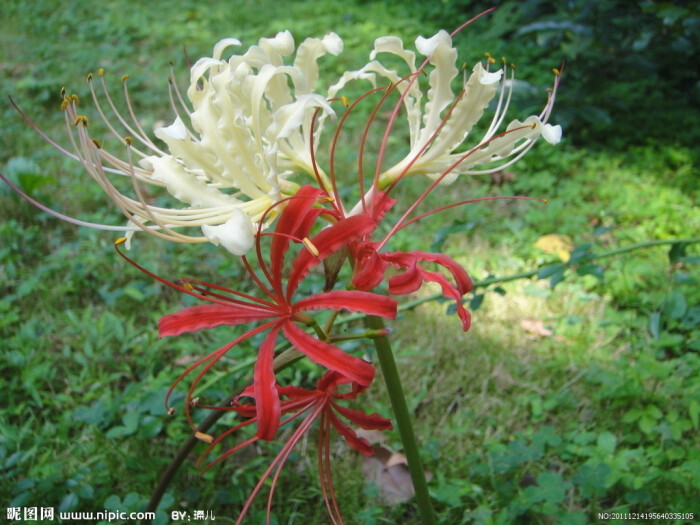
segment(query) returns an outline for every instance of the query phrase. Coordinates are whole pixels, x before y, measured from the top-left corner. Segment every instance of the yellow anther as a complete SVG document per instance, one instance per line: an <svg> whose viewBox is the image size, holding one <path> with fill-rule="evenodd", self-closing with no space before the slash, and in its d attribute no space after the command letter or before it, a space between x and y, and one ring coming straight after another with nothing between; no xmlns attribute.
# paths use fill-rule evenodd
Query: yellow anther
<svg viewBox="0 0 700 525"><path fill-rule="evenodd" d="M129 75L124 75L121 77L121 81L124 82L129 78Z"/></svg>
<svg viewBox="0 0 700 525"><path fill-rule="evenodd" d="M490 58L493 56L488 52L485 52L484 55L485 57Z"/></svg>
<svg viewBox="0 0 700 525"><path fill-rule="evenodd" d="M537 126L537 122L534 122L530 125L531 129L536 129Z"/></svg>
<svg viewBox="0 0 700 525"><path fill-rule="evenodd" d="M94 138L93 137L92 141L95 146L99 149L102 149L102 145L100 141L98 139Z"/></svg>
<svg viewBox="0 0 700 525"><path fill-rule="evenodd" d="M76 105L79 104L79 97L75 94L71 94L69 97L72 103L73 101Z"/></svg>
<svg viewBox="0 0 700 525"><path fill-rule="evenodd" d="M348 97L344 96L342 96L340 97L341 101L345 107L348 107L349 105L349 101Z"/></svg>
<svg viewBox="0 0 700 525"><path fill-rule="evenodd" d="M189 282L185 281L181 283L183 287L184 288L191 291L196 289L195 288L194 285L193 285Z"/></svg>
<svg viewBox="0 0 700 525"><path fill-rule="evenodd" d="M86 116L82 115L77 115L74 121L74 125L82 125L83 127L87 127L88 125L88 119Z"/></svg>
<svg viewBox="0 0 700 525"><path fill-rule="evenodd" d="M60 93L62 98L65 98L66 94L66 88L64 87L62 87Z"/></svg>
<svg viewBox="0 0 700 525"><path fill-rule="evenodd" d="M105 69L103 68L99 68L97 71L99 76L101 77L104 76L105 72Z"/></svg>
<svg viewBox="0 0 700 525"><path fill-rule="evenodd" d="M87 74L87 81L90 82L91 82L93 77L93 73L91 72Z"/></svg>
<svg viewBox="0 0 700 525"><path fill-rule="evenodd" d="M125 136L124 139L125 143L129 146L131 146L132 142L132 137L128 136Z"/></svg>
<svg viewBox="0 0 700 525"><path fill-rule="evenodd" d="M504 64L508 63L507 62L507 60L505 56L502 56L501 59Z"/></svg>
<svg viewBox="0 0 700 525"><path fill-rule="evenodd" d="M464 62L463 62L461 66L461 69L464 70L468 69L468 63Z"/></svg>
<svg viewBox="0 0 700 525"><path fill-rule="evenodd" d="M195 438L208 444L210 444L214 441L214 437L208 434L197 431L194 435L196 437Z"/></svg>
<svg viewBox="0 0 700 525"><path fill-rule="evenodd" d="M488 57L488 59L487 59L489 63L493 63L492 64L496 62L496 59L492 57Z"/></svg>
<svg viewBox="0 0 700 525"><path fill-rule="evenodd" d="M124 237L120 237L114 241L114 245L117 246L122 244L126 242L128 238Z"/></svg>
<svg viewBox="0 0 700 525"><path fill-rule="evenodd" d="M514 63L511 63L510 66L512 69L515 69L516 67Z"/></svg>
<svg viewBox="0 0 700 525"><path fill-rule="evenodd" d="M552 71L555 75L560 76L561 74L560 70L556 68L553 68Z"/></svg>
<svg viewBox="0 0 700 525"><path fill-rule="evenodd" d="M61 111L65 111L66 109L70 103L70 97L64 97L61 103L60 107Z"/></svg>
<svg viewBox="0 0 700 525"><path fill-rule="evenodd" d="M548 199L542 199L542 201L545 205L546 204L548 203Z"/></svg>
<svg viewBox="0 0 700 525"><path fill-rule="evenodd" d="M317 257L319 256L319 252L315 245L306 237L302 239L303 243L313 256Z"/></svg>

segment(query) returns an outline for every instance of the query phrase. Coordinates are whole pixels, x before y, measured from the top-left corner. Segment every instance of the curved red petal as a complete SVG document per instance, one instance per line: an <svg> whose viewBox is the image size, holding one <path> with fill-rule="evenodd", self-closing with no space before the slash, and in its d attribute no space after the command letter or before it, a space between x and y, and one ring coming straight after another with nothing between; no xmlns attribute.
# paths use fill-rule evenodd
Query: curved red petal
<svg viewBox="0 0 700 525"><path fill-rule="evenodd" d="M289 236L300 238L307 237L321 209L312 209L318 198L324 193L321 189L306 185L299 189L293 198L289 200L279 218L275 231L282 234L274 236L271 246L270 256L271 260L271 268L273 279L277 282L281 282L281 278L284 261L284 257L289 246L290 240Z"/></svg>
<svg viewBox="0 0 700 525"><path fill-rule="evenodd" d="M319 309L344 310L355 312L360 312L370 315L375 315L386 318L393 319L396 317L398 304L395 300L389 297L373 293L361 291L355 291L338 290L329 292L316 294L308 298L301 300L294 304L293 311L303 311Z"/></svg>
<svg viewBox="0 0 700 525"><path fill-rule="evenodd" d="M408 252L419 260L427 261L435 263L449 270L455 280L458 290L462 296L473 289L473 282L462 266L448 256L438 253L433 253L417 251Z"/></svg>
<svg viewBox="0 0 700 525"><path fill-rule="evenodd" d="M372 447L366 439L358 437L356 433L333 413L332 409L328 408L326 413L331 423L339 434L344 437L349 446L366 456L370 456L374 454L374 451Z"/></svg>
<svg viewBox="0 0 700 525"><path fill-rule="evenodd" d="M384 191L378 191L373 197L369 206L368 207L368 214L372 216L376 223L379 223L384 217L389 210L393 207L397 200L390 197Z"/></svg>
<svg viewBox="0 0 700 525"><path fill-rule="evenodd" d="M334 393L338 386L353 382L349 379L336 371L327 371L317 382L316 387L318 391L325 393Z"/></svg>
<svg viewBox="0 0 700 525"><path fill-rule="evenodd" d="M375 228L375 222L367 215L357 215L339 221L323 230L310 239L318 252L318 256L313 255L308 249L301 250L294 261L287 284L287 296L289 300L301 281L312 267L341 248L358 239Z"/></svg>
<svg viewBox="0 0 700 525"><path fill-rule="evenodd" d="M355 266L352 284L359 290L369 291L375 288L384 278L388 262L378 254L375 248L377 243L365 243L356 250L355 259Z"/></svg>
<svg viewBox="0 0 700 525"><path fill-rule="evenodd" d="M235 305L206 304L193 306L177 312L161 317L158 322L160 337L181 335L180 334L223 325L229 325L233 326L274 317L275 313L269 310L256 307L246 307Z"/></svg>
<svg viewBox="0 0 700 525"><path fill-rule="evenodd" d="M334 403L331 403L337 412L350 421L364 429L369 430L391 430L393 427L391 420L387 419L376 413L368 414L360 410L351 409Z"/></svg>
<svg viewBox="0 0 700 525"><path fill-rule="evenodd" d="M417 291L422 285L424 280L423 271L418 266L414 258L403 272L390 278L388 283L389 285L389 293L396 295L405 295Z"/></svg>
<svg viewBox="0 0 700 525"><path fill-rule="evenodd" d="M270 331L260 348L259 354L254 369L254 383L253 381L258 422L258 429L256 434L260 439L268 441L273 439L279 426L281 412L280 401L276 386L276 381L273 364L275 343L280 327L278 326Z"/></svg>
<svg viewBox="0 0 700 525"><path fill-rule="evenodd" d="M365 386L371 384L375 374L375 369L371 364L359 358L346 353L337 347L319 340L311 336L291 322L287 321L283 326L283 331L288 340L293 344L295 348L305 355L312 361L330 370L334 370L353 381Z"/></svg>
<svg viewBox="0 0 700 525"><path fill-rule="evenodd" d="M458 315L462 321L463 329L465 332L469 330L471 325L471 314L466 310L462 304L462 295L456 287L443 275L435 272L422 271L424 281L426 281L438 283L441 286L443 297L454 299Z"/></svg>

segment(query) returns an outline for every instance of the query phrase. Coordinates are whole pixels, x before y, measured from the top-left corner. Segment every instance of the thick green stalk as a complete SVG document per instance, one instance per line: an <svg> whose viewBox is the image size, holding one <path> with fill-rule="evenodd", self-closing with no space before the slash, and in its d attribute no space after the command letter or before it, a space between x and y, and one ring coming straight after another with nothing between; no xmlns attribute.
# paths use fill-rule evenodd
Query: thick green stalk
<svg viewBox="0 0 700 525"><path fill-rule="evenodd" d="M420 457L419 451L413 430L412 422L389 340L385 335L374 339L376 349L380 365L394 413L394 417L399 431L413 484L415 491L416 499L424 525L435 525L437 521L430 497L426 480ZM370 328L376 330L381 330L385 328L382 318L371 316L367 316L367 323Z"/></svg>

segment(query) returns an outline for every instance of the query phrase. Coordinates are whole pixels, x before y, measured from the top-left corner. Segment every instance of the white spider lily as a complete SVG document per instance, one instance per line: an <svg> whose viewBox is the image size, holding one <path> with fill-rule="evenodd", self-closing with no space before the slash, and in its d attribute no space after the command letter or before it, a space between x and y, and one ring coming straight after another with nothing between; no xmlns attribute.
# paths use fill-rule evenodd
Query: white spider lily
<svg viewBox="0 0 700 525"><path fill-rule="evenodd" d="M457 51L452 45L451 36L443 30L430 38L419 37L416 41L416 50L427 59L416 68L415 53L404 48L399 37L382 37L377 39L368 64L359 70L346 73L328 92L331 97L351 81L365 79L377 85L377 77L384 77L401 93L401 101L393 113L380 148L376 177L380 187L385 187L408 174L419 173L445 184L453 182L459 175L489 173L503 169L523 156L540 136L554 145L561 139L561 128L547 123L554 101L558 78L546 104L540 115L527 117L523 122L514 120L500 132L512 94L513 76L505 62L502 69L491 71L480 63L475 66L468 78L464 77L462 91L456 96L450 86L459 73L456 65ZM404 158L390 168L382 171L381 161L386 147L386 142L401 105L405 110L410 136L410 150ZM494 115L490 123L481 136L474 140L470 135L474 127L498 94ZM408 73L401 74L384 66L376 57L381 54L393 54L407 64ZM428 65L432 66L428 78L427 100L424 104L418 77ZM489 56L489 62L495 61Z"/></svg>
<svg viewBox="0 0 700 525"><path fill-rule="evenodd" d="M129 220L128 232L140 229L169 240L183 242L209 242L222 245L236 255L242 255L253 246L255 233L266 211L297 186L286 179L299 172L314 174L311 157L312 125L317 112L334 115L325 97L312 93L318 78L317 60L327 53L338 54L343 46L339 37L332 33L321 39L307 39L298 47L292 65L284 63L294 53L295 45L290 32L281 32L273 38L262 39L243 54L222 59L223 52L231 46L241 45L237 39L224 39L214 47L213 56L198 60L192 68L187 97L192 105L190 110L171 78L170 99L177 117L171 125L156 129L154 134L168 146L165 152L149 138L135 117L125 84L124 89L129 118L118 112L107 90L102 69L99 73L103 96L127 137L108 119L93 83L92 75L88 75L92 96L100 115L111 132L127 151L126 160L111 154L89 135L87 118L77 112L77 96L64 96L63 106L75 154L49 142L71 157L78 159ZM185 207L159 207L151 204L140 183L163 187ZM111 175L127 176L133 182L133 196L127 196L112 183ZM202 235L182 234L181 227L200 227ZM279 211L274 209L264 216L269 223Z"/></svg>

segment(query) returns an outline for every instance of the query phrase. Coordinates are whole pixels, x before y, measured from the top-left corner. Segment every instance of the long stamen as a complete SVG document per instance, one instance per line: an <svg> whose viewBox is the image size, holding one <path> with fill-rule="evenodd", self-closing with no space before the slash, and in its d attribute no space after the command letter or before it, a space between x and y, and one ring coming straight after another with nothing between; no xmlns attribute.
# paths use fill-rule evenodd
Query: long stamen
<svg viewBox="0 0 700 525"><path fill-rule="evenodd" d="M126 145L126 141L123 134L116 130L109 119L107 117L99 100L93 81L93 74L89 73L87 76L87 80L95 108L100 116L102 121L116 139L121 143ZM123 120L117 111L108 93L104 79L104 71L101 67L98 71L99 76L102 81L102 89L114 114L116 115L118 120L123 124ZM137 135L133 130L128 131L133 135ZM141 152L137 152L141 157L146 156Z"/></svg>
<svg viewBox="0 0 700 525"><path fill-rule="evenodd" d="M265 323L246 332L229 343L189 366L174 382L171 386L166 395L166 406L172 393L181 380L196 368L205 363L204 367L199 371L188 389L185 400L185 415L192 428L196 430L196 426L191 417L190 409L194 391L202 378L226 353L241 342L265 331L279 323L278 319Z"/></svg>
<svg viewBox="0 0 700 525"><path fill-rule="evenodd" d="M503 72L501 81L499 99L496 107L494 111L494 115L491 123L484 136L485 139L489 138L502 124L505 118L512 97L515 74L515 68L511 67L510 88L507 90L508 94L504 105L504 98L505 98L507 74L507 64L504 56L503 61Z"/></svg>
<svg viewBox="0 0 700 525"><path fill-rule="evenodd" d="M289 441L285 445L263 474L258 483L252 492L242 510L235 525L240 525L252 504L253 500L262 487L264 482L269 476L272 470L276 468L278 464L284 464L292 449L311 426L313 422L323 410L324 406L320 405L314 408L313 412L309 413L301 424L294 433Z"/></svg>
<svg viewBox="0 0 700 525"><path fill-rule="evenodd" d="M322 112L322 108L317 107L314 111L311 119L309 137L310 135L309 144L309 149L312 166L316 180L319 184L319 188L329 195L329 192L321 176L316 159L314 136L315 134L315 126L318 115Z"/></svg>
<svg viewBox="0 0 700 525"><path fill-rule="evenodd" d="M124 93L124 97L128 112L134 124L140 133L134 135L147 146L151 150L159 155L164 155L166 154L151 141L147 133L143 129L133 110L133 106L132 106L127 85L128 76L122 77Z"/></svg>
<svg viewBox="0 0 700 525"><path fill-rule="evenodd" d="M238 430L258 421L257 415L244 421L220 434L216 438L201 455L197 462L198 469L202 462L221 441ZM230 449L224 453L215 460L202 469L201 474L205 473L217 464L228 457L246 446L260 440L256 435ZM292 421L311 408L307 401L307 406L301 410L280 422L280 427L284 426Z"/></svg>
<svg viewBox="0 0 700 525"><path fill-rule="evenodd" d="M130 125L117 109L108 91L104 77L104 70L100 69L98 72L99 75L103 93L114 115L128 133L135 137L140 142L157 153L162 154L158 149L149 145L150 140L141 136L141 134ZM107 120L103 116L103 119L119 140L120 136L111 125L107 124ZM99 107L99 103L93 91L93 96L95 99L95 104ZM146 157L145 153L136 150L139 155ZM125 82L127 77L122 77L122 81ZM120 138L122 142L126 141L122 138Z"/></svg>
<svg viewBox="0 0 700 525"><path fill-rule="evenodd" d="M520 126L503 132L476 146L463 155L445 170L444 170L440 176L436 178L406 211L377 246L375 250L380 251L392 235L393 236L403 223L413 212L418 206L448 174L458 167L467 158L494 140L514 132L532 127L533 126Z"/></svg>
<svg viewBox="0 0 700 525"><path fill-rule="evenodd" d="M80 226L101 230L118 232L131 231L138 231L142 229L135 226L131 227L106 225L79 220L66 215L51 209L31 197L25 193L8 179L4 174L0 173L0 179L4 181L12 190L25 200L37 208L63 221Z"/></svg>
<svg viewBox="0 0 700 525"><path fill-rule="evenodd" d="M176 95L181 108L185 113L189 114L190 110L183 97L177 83L174 72L172 64L170 65L169 86L169 92L171 99L171 103L174 111L178 116L180 111L178 111L172 98L172 91Z"/></svg>
<svg viewBox="0 0 700 525"><path fill-rule="evenodd" d="M463 89L448 109L441 121L424 145L420 148L402 171L391 183L385 191L385 198L387 198L388 194L392 191L402 178L407 175L410 169L420 158L431 145L438 136L451 116L455 108L459 102L465 95L465 90Z"/></svg>
<svg viewBox="0 0 700 525"><path fill-rule="evenodd" d="M331 143L329 160L330 168L330 178L333 185L333 190L335 198L340 204L341 209L342 205L339 192L336 184L337 180L335 173L335 159L337 147L339 143L339 136L347 119L355 108L367 97L379 91L385 90L388 88L383 86L370 90L359 97L350 104L339 121L333 136ZM358 168L358 180L360 189L360 193L363 197L364 204L364 183L362 173L362 162L360 161ZM361 140L361 151L365 144ZM343 210L343 216L346 216L345 212Z"/></svg>
<svg viewBox="0 0 700 525"><path fill-rule="evenodd" d="M397 232L410 225L430 215L455 207L467 204L491 200L532 200L546 203L548 200L534 197L522 196L490 196L488 197L484 197L471 199L445 205L421 214L408 220L404 221L401 225L396 228L396 232Z"/></svg>
<svg viewBox="0 0 700 525"><path fill-rule="evenodd" d="M334 489L332 477L330 450L331 424L330 418L324 413L322 419L322 425L324 429L325 441L323 449L323 457L325 464L324 470L327 482L327 488L328 496L327 498L324 490L324 497L326 500L326 505L334 525L343 525L343 522ZM335 512L335 517L329 505L329 498Z"/></svg>
<svg viewBox="0 0 700 525"><path fill-rule="evenodd" d="M191 289L199 293L208 300L213 297L220 299L228 303L239 305L244 305L248 306L247 302L234 299L223 293L217 293L212 291L212 289L218 290L230 295L235 295L260 304L271 309L277 308L276 304L244 293L233 290L211 283L192 278L181 278L180 281L186 288ZM196 283L203 286L197 286L191 283Z"/></svg>
<svg viewBox="0 0 700 525"><path fill-rule="evenodd" d="M220 300L197 292L195 287L185 285L176 283L159 276L139 264L126 255L119 247L127 240L123 237L116 240L114 244L117 252L125 261L143 273L163 284L169 287L196 298L213 303L229 306L233 302L240 305L244 305L248 307L252 310L257 309L261 312L268 312L270 303L236 290L225 290L236 296L261 304L259 306L243 301L239 301L232 299ZM187 279L183 282L187 283ZM200 283L203 281L195 281ZM210 285L215 287L217 285Z"/></svg>
<svg viewBox="0 0 700 525"><path fill-rule="evenodd" d="M464 29L472 23L482 17L488 14L496 9L496 7L492 7L480 13L461 25L450 33L450 37L453 37Z"/></svg>
<svg viewBox="0 0 700 525"><path fill-rule="evenodd" d="M258 224L255 247L259 266L267 279L274 289L277 296L277 301L281 303L284 302L283 298L284 294L281 288L281 284L278 280L273 278L273 273L263 259L260 238L265 235L271 235L267 233L263 234L262 229L264 221L268 214L272 212L275 208L284 203L296 199L313 199L318 201L324 199L328 202L333 197L298 195L294 195L277 201L267 208L263 214ZM302 243L310 250L313 255L315 247L307 240L291 237L294 241ZM272 235L287 236L275 231ZM277 264L277 261L272 261L273 264Z"/></svg>
<svg viewBox="0 0 700 525"><path fill-rule="evenodd" d="M159 217L154 214L150 206L146 202L137 179L134 173L133 164L131 157L131 142L127 141L127 157L130 168L129 172L133 187L138 199L138 201L141 205L142 209L151 221L158 225L164 232L177 239L186 239L186 236L169 228Z"/></svg>

